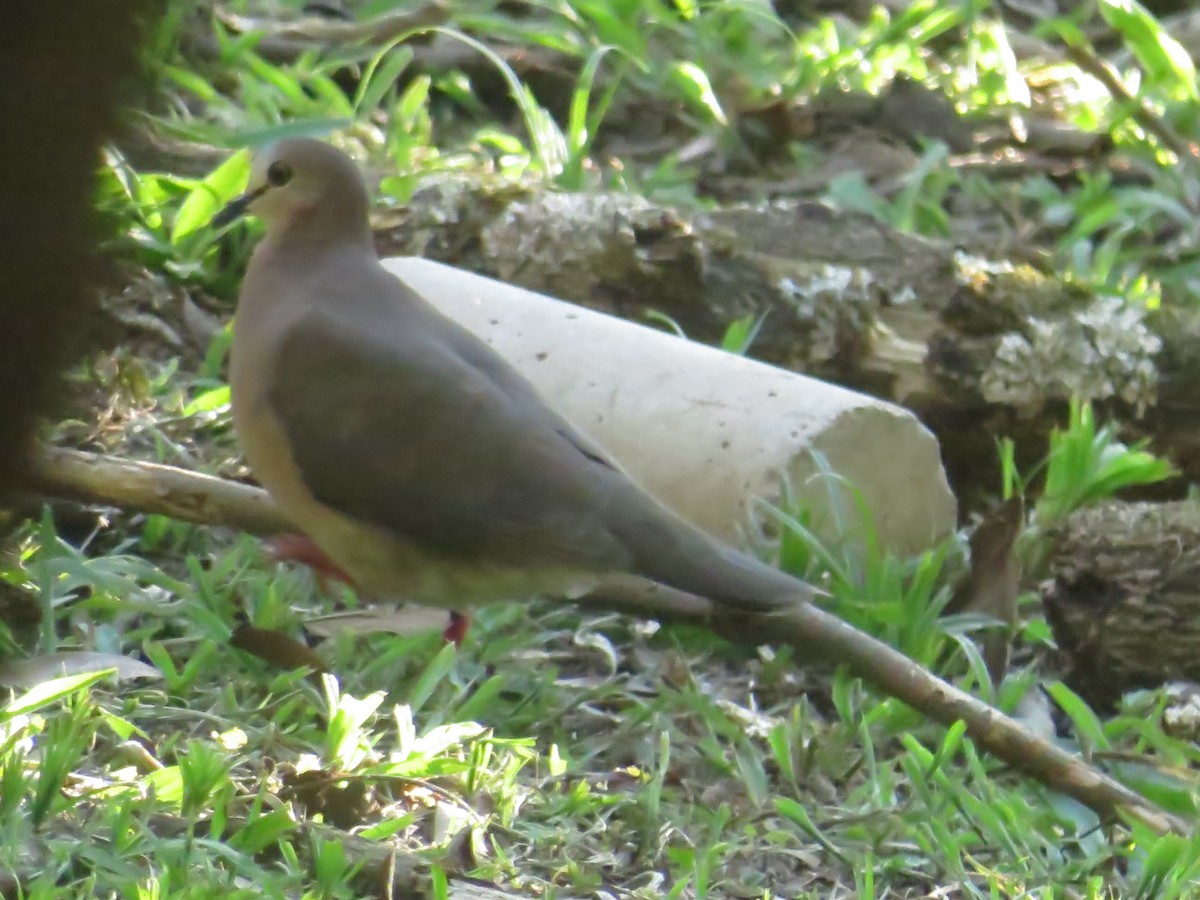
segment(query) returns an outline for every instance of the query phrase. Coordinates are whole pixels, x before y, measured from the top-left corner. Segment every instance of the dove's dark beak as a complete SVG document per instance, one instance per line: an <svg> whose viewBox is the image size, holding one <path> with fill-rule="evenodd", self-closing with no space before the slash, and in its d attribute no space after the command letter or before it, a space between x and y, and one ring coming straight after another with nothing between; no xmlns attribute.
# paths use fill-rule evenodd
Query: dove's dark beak
<svg viewBox="0 0 1200 900"><path fill-rule="evenodd" d="M241 218L247 211L250 205L268 189L268 185L264 185L252 191L248 191L232 201L213 217L210 223L211 228L221 228Z"/></svg>

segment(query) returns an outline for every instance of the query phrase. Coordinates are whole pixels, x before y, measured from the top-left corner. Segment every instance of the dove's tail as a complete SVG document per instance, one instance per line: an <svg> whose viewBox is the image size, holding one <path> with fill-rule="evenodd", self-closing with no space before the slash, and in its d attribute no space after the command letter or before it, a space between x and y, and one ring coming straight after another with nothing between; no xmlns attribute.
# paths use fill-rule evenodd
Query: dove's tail
<svg viewBox="0 0 1200 900"><path fill-rule="evenodd" d="M631 532L624 535L626 545L634 551L636 574L685 592L697 595L730 607L757 610L771 609L810 600L819 592L808 583L715 539L680 517L662 508L659 515L642 517L635 523L627 523Z"/></svg>

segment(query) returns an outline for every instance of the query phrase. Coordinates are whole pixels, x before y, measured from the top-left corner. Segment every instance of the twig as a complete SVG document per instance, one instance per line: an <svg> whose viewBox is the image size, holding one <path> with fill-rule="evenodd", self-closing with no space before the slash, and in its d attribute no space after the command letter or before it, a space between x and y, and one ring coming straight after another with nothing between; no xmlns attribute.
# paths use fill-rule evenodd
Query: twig
<svg viewBox="0 0 1200 900"><path fill-rule="evenodd" d="M407 34L445 24L450 18L450 6L441 0L432 0L414 9L388 13L366 21L340 21L314 16L290 22L281 22L238 15L223 9L217 9L217 17L236 34L260 33L261 37L254 46L255 52L271 62L291 62L306 52L353 45L380 47Z"/></svg>
<svg viewBox="0 0 1200 900"><path fill-rule="evenodd" d="M1155 135L1182 160L1195 158L1195 154L1186 143L1146 102L1131 94L1110 65L1085 46L1067 45L1066 50L1067 56L1083 70L1098 79L1116 100L1130 105L1134 119L1142 128Z"/></svg>
<svg viewBox="0 0 1200 900"><path fill-rule="evenodd" d="M218 9L217 15L223 25L236 34L260 34L253 46L254 52L269 62L284 65L292 63L307 53L340 53L359 47L370 53L409 33L424 33L450 21L450 5L440 0L432 0L412 10L389 13L364 21L343 22L314 16L288 22L248 17ZM439 72L460 68L492 71L489 60L461 42L437 33L421 42L409 41L406 45L412 53L414 65L422 70ZM526 47L489 40L489 48L520 74L536 71L559 72L573 83L576 62L565 54L548 48ZM224 51L209 29L185 32L182 40L188 50L203 58L220 60Z"/></svg>
<svg viewBox="0 0 1200 900"><path fill-rule="evenodd" d="M116 458L64 449L43 447L35 457L31 474L37 490L50 496L87 503L113 506L145 513L159 514L198 524L224 526L253 533L267 535L296 530L279 511L267 493L259 488L170 466Z"/></svg>
<svg viewBox="0 0 1200 900"><path fill-rule="evenodd" d="M699 624L734 642L789 644L806 656L820 656L848 666L855 674L945 726L963 720L968 735L983 749L1021 771L1109 817L1121 811L1158 832L1188 834L1187 824L1080 759L1023 728L1014 720L946 682L882 642L809 603L768 614L733 613L706 600L670 589L621 578L579 601L583 607L616 611L640 617ZM68 450L44 449L34 467L37 488L50 495L176 517L196 523L224 525L266 535L293 529L262 490L168 466L113 459Z"/></svg>

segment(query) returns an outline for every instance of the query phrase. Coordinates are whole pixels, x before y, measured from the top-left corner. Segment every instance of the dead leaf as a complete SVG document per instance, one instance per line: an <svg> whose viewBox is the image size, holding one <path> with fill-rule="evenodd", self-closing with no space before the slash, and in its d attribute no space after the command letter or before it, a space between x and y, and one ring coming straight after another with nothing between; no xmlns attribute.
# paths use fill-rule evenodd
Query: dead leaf
<svg viewBox="0 0 1200 900"><path fill-rule="evenodd" d="M33 628L40 624L42 618L40 600L32 592L0 579L0 620L14 630Z"/></svg>
<svg viewBox="0 0 1200 900"><path fill-rule="evenodd" d="M341 612L306 620L304 624L307 630L323 637L331 637L346 631L356 634L365 634L385 632L404 636L429 631L443 631L448 623L446 610L408 604L403 606L391 606Z"/></svg>
<svg viewBox="0 0 1200 900"><path fill-rule="evenodd" d="M329 670L322 657L306 645L276 629L269 629L246 625L236 630L230 638L230 644L261 659L271 665L284 669L309 668L316 672L325 672Z"/></svg>
<svg viewBox="0 0 1200 900"><path fill-rule="evenodd" d="M348 829L360 826L378 809L374 788L367 780L353 776L319 770L311 770L304 772L280 771L284 786L281 796L302 804L308 817L320 815L330 824L342 829Z"/></svg>
<svg viewBox="0 0 1200 900"><path fill-rule="evenodd" d="M0 665L0 684L28 689L52 679L69 675L77 675L115 668L117 680L128 680L138 678L161 678L162 674L157 668L139 660L117 654L87 651L51 653L22 660L12 660Z"/></svg>
<svg viewBox="0 0 1200 900"><path fill-rule="evenodd" d="M1030 731L1047 741L1053 741L1057 733L1051 712L1051 706L1048 695L1034 686L1019 700L1012 714L1014 718Z"/></svg>
<svg viewBox="0 0 1200 900"><path fill-rule="evenodd" d="M1008 666L1010 635L1016 624L1016 603L1022 571L1020 562L1014 551L1014 544L1024 522L1024 507L1020 497L1014 496L994 509L981 521L970 538L971 560L970 573L957 589L945 612L977 612L999 620L1003 625L988 630L982 640L985 662L993 683L998 685L1005 675Z"/></svg>
<svg viewBox="0 0 1200 900"><path fill-rule="evenodd" d="M182 319L194 346L206 351L224 328L221 319L201 307L188 292L183 291L181 300L182 312Z"/></svg>

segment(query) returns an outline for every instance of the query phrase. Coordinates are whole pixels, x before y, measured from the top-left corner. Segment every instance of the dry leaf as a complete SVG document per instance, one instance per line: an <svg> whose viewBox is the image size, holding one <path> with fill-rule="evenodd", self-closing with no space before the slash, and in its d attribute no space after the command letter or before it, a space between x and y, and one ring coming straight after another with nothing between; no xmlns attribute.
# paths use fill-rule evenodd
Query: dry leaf
<svg viewBox="0 0 1200 900"><path fill-rule="evenodd" d="M0 620L14 630L34 627L40 624L42 618L40 600L33 592L4 581L0 581Z"/></svg>
<svg viewBox="0 0 1200 900"><path fill-rule="evenodd" d="M323 637L332 637L339 633L348 631L355 634L367 634L383 632L407 636L427 631L442 631L446 628L447 614L445 610L408 604L401 606L391 606L334 613L304 621L306 629Z"/></svg>
<svg viewBox="0 0 1200 900"><path fill-rule="evenodd" d="M161 678L162 674L157 668L139 660L117 654L87 651L51 653L22 660L13 660L0 665L0 684L29 689L37 685L59 677L89 673L109 669L115 669L117 680L127 680L137 678Z"/></svg>
<svg viewBox="0 0 1200 900"><path fill-rule="evenodd" d="M369 781L358 777L320 770L309 770L304 772L280 771L285 786L282 795L285 799L294 800L303 806L308 817L320 815L330 824L342 829L349 829L363 825L372 816L379 811L373 786Z"/></svg>
<svg viewBox="0 0 1200 900"><path fill-rule="evenodd" d="M1005 624L988 630L982 641L985 663L994 684L998 685L1005 675L1008 666L1010 633L1016 622L1016 603L1022 571L1020 562L1013 549L1024 521L1024 507L1020 497L1014 496L990 512L977 527L970 538L971 570L946 608L946 612L978 612L996 619Z"/></svg>
<svg viewBox="0 0 1200 900"><path fill-rule="evenodd" d="M271 665L284 669L309 668L316 672L327 672L328 667L320 655L303 643L277 630L245 625L236 630L230 639L230 644L261 659Z"/></svg>
<svg viewBox="0 0 1200 900"><path fill-rule="evenodd" d="M1034 686L1019 700L1012 714L1025 728L1047 741L1053 741L1057 733L1051 711L1051 705L1047 694Z"/></svg>

